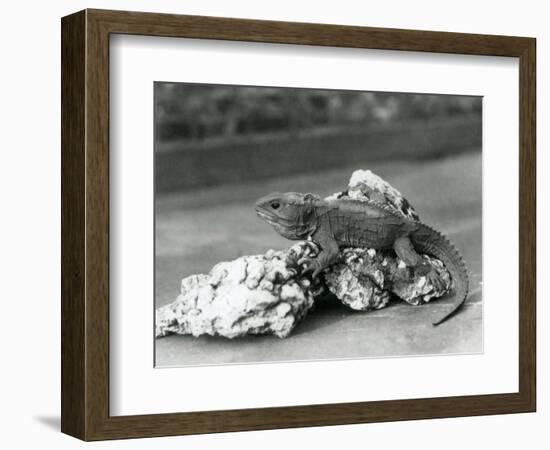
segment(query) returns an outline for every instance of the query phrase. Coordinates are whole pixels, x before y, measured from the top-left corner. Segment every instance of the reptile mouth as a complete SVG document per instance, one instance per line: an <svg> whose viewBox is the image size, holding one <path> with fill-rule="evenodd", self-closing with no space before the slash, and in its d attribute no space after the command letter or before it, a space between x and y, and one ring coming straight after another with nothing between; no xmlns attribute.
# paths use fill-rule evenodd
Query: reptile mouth
<svg viewBox="0 0 550 450"><path fill-rule="evenodd" d="M261 218L267 221L271 222L273 219L272 215L269 214L264 211L265 210L260 209L256 209L256 214Z"/></svg>

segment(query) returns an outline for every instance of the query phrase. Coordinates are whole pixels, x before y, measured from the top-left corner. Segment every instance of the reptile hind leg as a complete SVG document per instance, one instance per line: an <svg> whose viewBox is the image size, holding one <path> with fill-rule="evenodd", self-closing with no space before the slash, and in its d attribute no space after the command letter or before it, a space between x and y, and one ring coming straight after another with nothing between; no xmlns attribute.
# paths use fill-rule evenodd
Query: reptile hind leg
<svg viewBox="0 0 550 450"><path fill-rule="evenodd" d="M424 260L424 258L416 252L408 236L403 236L394 241L394 249L398 257L409 267L413 268L415 277L424 276L427 278L428 283L432 284L438 291L444 287L443 283L438 274L432 266Z"/></svg>
<svg viewBox="0 0 550 450"><path fill-rule="evenodd" d="M395 240L393 247L398 257L404 262L406 266L415 268L415 272L418 268L418 270L426 269L426 265L423 259L415 250L408 236L403 236ZM429 270L429 264L427 269Z"/></svg>

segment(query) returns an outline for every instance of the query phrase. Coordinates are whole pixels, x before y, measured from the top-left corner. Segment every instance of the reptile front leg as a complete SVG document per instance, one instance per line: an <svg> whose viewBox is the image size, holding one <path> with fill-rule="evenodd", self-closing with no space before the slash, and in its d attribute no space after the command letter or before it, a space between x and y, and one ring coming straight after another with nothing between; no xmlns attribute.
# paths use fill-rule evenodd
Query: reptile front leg
<svg viewBox="0 0 550 450"><path fill-rule="evenodd" d="M318 231L312 236L313 241L317 243L321 248L320 253L314 258L308 258L299 262L305 265L304 273L312 271L312 278L316 278L323 270L337 261L339 253L339 247L336 240L326 232Z"/></svg>

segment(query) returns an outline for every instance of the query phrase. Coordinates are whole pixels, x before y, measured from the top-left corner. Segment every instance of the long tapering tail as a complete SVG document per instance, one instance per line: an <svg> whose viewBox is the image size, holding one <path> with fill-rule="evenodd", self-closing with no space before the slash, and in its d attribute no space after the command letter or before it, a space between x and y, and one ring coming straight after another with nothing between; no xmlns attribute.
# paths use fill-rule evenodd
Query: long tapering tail
<svg viewBox="0 0 550 450"><path fill-rule="evenodd" d="M462 306L466 301L469 290L469 281L467 269L460 253L446 237L437 231L421 223L420 228L411 235L411 239L414 247L417 252L427 254L441 260L451 275L455 300L453 308L440 319L432 324L436 326L444 322L455 314Z"/></svg>

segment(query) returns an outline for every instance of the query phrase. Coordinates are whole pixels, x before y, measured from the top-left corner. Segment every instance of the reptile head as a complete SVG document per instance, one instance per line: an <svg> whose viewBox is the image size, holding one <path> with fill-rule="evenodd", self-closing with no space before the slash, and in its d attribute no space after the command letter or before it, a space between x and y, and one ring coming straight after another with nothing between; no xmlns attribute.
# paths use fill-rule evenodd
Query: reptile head
<svg viewBox="0 0 550 450"><path fill-rule="evenodd" d="M289 192L287 193L273 193L259 199L256 203L255 208L257 215L271 225L279 234L288 239L295 240L305 239L311 235L316 229L316 225L313 202L319 198L311 194L305 194Z"/></svg>

